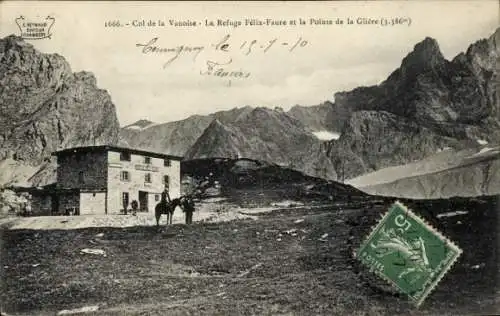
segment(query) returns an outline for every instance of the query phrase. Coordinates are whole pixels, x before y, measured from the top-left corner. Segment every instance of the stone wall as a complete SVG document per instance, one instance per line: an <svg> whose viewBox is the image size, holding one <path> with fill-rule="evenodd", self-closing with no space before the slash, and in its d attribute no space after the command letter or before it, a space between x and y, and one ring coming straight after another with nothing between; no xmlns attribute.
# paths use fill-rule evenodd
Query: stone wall
<svg viewBox="0 0 500 316"><path fill-rule="evenodd" d="M57 182L59 188L76 188L90 190L98 190L106 188L107 170L107 156L106 152L90 152L86 153L78 153L67 155L58 156Z"/></svg>
<svg viewBox="0 0 500 316"><path fill-rule="evenodd" d="M151 157L150 163L146 165L144 156L132 154L130 156L130 161L121 161L119 152L108 151L108 214L118 213L123 209L122 196L124 192L129 192L129 209L131 201L136 200L140 203L139 198L139 191L147 192L147 207L149 212L153 212L155 206L159 201L159 195L164 189L164 185L163 180L165 175L169 175L169 190L171 198L175 198L180 196L180 161L170 160L170 166L164 166L164 159ZM121 174L124 170L128 172L128 180L122 180ZM151 174L151 182L148 184L145 180L146 174Z"/></svg>
<svg viewBox="0 0 500 316"><path fill-rule="evenodd" d="M105 214L106 197L106 193L102 192L98 192L92 193L80 193L80 215L88 215Z"/></svg>

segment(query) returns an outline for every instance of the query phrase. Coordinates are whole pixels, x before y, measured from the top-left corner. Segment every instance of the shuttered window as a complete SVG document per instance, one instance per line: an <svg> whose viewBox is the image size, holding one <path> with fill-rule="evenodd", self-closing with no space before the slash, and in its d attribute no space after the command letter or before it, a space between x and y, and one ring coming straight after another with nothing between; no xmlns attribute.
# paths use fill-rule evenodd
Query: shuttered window
<svg viewBox="0 0 500 316"><path fill-rule="evenodd" d="M120 175L121 175L120 178L121 181L130 181L130 175L128 171L122 171Z"/></svg>

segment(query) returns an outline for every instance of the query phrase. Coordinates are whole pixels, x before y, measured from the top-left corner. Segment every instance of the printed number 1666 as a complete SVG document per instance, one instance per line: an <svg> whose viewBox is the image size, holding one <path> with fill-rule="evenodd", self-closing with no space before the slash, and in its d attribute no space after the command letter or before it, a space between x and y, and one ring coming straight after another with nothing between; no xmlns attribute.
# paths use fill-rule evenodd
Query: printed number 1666
<svg viewBox="0 0 500 316"><path fill-rule="evenodd" d="M120 27L121 25L119 20L112 20L114 21L109 21L105 22L105 27Z"/></svg>

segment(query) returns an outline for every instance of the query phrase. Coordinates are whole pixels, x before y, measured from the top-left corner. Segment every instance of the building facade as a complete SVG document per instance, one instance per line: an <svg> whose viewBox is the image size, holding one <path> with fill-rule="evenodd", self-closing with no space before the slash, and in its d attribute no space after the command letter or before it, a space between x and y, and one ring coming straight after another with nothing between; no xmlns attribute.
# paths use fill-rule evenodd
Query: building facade
<svg viewBox="0 0 500 316"><path fill-rule="evenodd" d="M181 157L115 146L88 146L62 150L53 153L57 158L57 200L52 207L60 214L68 213L68 211L82 215L91 214L121 214L126 207L130 212L132 201L138 201L138 212L154 212L154 208L160 200L162 192L167 188L172 199L180 196L180 165Z"/></svg>

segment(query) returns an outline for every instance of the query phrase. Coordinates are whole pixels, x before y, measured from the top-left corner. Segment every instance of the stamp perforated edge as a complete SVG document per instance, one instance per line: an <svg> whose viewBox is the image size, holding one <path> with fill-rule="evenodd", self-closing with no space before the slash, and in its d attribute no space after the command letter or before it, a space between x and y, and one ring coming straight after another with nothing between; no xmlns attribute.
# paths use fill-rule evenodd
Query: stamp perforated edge
<svg viewBox="0 0 500 316"><path fill-rule="evenodd" d="M412 296L408 295L415 303L416 307L420 306L428 295L430 294L459 258L463 252L456 244L437 230L428 222L414 213L407 207L399 201L395 201L388 210L381 218L377 224L373 226L371 231L361 244L357 252L354 252L354 257L359 260L358 253L361 253L368 244L368 242L386 221L394 207L399 207L403 209L405 213L421 224L432 233L433 233L457 253L441 271L436 279L431 283L418 300L415 300ZM386 281L391 285L400 290L401 292L406 293L404 290L399 287L396 283L381 272L377 270L372 270L372 272Z"/></svg>

